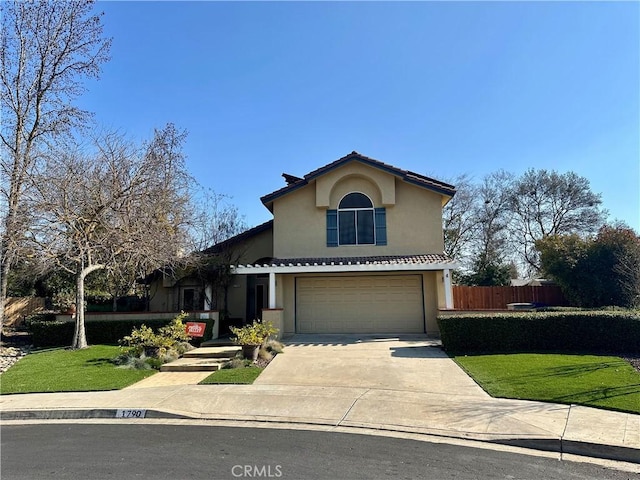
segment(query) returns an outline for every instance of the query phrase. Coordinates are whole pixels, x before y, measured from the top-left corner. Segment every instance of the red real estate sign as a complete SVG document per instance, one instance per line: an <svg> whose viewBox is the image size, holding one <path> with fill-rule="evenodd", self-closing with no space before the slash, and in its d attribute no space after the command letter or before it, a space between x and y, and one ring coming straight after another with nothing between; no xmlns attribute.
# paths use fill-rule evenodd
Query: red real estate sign
<svg viewBox="0 0 640 480"><path fill-rule="evenodd" d="M189 336L194 337L203 337L206 327L206 323L196 322L186 322L186 332Z"/></svg>

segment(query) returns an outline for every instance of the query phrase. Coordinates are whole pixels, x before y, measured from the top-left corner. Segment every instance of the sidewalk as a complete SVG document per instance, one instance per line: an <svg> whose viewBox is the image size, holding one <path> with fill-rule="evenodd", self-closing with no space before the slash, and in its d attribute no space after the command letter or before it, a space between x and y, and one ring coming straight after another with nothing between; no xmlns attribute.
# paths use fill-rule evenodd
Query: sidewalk
<svg viewBox="0 0 640 480"><path fill-rule="evenodd" d="M253 421L349 427L422 434L503 444L556 452L631 462L640 464L640 415L613 412L585 407L461 395L454 397L440 393L399 391L353 387L326 387L254 384L250 385L181 385L125 389L118 391L96 392L6 395L0 397L1 420L115 418L117 409L145 410L145 418L183 418L204 420Z"/></svg>

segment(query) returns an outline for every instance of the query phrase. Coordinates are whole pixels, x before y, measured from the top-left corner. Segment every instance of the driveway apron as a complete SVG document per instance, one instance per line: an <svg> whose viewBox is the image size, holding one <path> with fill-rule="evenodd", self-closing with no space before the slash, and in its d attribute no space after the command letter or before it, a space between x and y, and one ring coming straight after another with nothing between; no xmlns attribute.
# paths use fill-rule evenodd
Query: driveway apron
<svg viewBox="0 0 640 480"><path fill-rule="evenodd" d="M285 352L277 356L255 382L256 385L277 385L331 387L354 387L387 390L400 390L461 396L489 397L453 360L442 351L440 341L421 335L316 335L306 334L293 336L285 339Z"/></svg>

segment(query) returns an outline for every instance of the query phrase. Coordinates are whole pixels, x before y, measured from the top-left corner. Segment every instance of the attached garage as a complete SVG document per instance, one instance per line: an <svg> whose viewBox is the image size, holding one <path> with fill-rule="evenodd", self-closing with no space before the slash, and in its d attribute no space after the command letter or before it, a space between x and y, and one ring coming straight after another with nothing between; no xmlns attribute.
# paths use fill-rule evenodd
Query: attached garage
<svg viewBox="0 0 640 480"><path fill-rule="evenodd" d="M233 270L236 275L251 275L265 279L269 307L262 309L263 319L268 319L285 335L300 333L407 333L435 335L439 333L437 322L437 312L439 308L452 308L449 267L455 264L443 254L428 255L309 258L271 259L254 264L234 266ZM255 295L247 291L248 302L255 301Z"/></svg>
<svg viewBox="0 0 640 480"><path fill-rule="evenodd" d="M400 275L296 277L295 284L296 333L425 333L425 319L422 276L414 274Z"/></svg>

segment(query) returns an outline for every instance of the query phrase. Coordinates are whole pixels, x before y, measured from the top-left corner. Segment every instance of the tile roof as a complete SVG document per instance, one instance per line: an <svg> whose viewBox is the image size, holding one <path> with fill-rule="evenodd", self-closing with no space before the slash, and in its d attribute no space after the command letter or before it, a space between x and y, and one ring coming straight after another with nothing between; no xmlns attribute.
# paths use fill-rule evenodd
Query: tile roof
<svg viewBox="0 0 640 480"><path fill-rule="evenodd" d="M281 259L275 258L271 259L267 262L248 266L260 267L269 266L283 267L290 266L357 265L416 265L439 264L453 264L456 262L444 254L420 254L422 255L384 256L350 257L329 257L295 258Z"/></svg>
<svg viewBox="0 0 640 480"><path fill-rule="evenodd" d="M351 153L337 160L307 174L302 178L295 177L287 174L286 178L288 185L260 198L265 206L277 198L306 185L312 180L350 161L358 161L367 165L384 170L391 174L401 177L406 182L432 190L445 195L453 196L456 191L454 186L407 170L403 170L375 159L362 155L353 150Z"/></svg>

